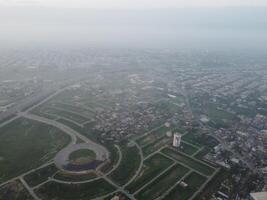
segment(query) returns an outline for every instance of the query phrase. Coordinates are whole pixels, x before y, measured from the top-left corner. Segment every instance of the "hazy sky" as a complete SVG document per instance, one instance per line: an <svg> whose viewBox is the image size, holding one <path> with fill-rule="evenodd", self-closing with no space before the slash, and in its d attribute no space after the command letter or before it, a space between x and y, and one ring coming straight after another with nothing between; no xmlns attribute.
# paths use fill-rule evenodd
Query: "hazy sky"
<svg viewBox="0 0 267 200"><path fill-rule="evenodd" d="M267 0L0 0L0 5L6 5L10 6L17 5L29 5L42 6L65 7L76 7L87 8L106 9L133 8L157 8L190 7L194 6L195 7L203 6L202 7L216 6L214 7L227 6L260 6L267 5Z"/></svg>
<svg viewBox="0 0 267 200"><path fill-rule="evenodd" d="M204 48L213 47L217 49L224 48L258 48L267 44L267 0L0 0L0 25L1 29L0 38L0 46L9 45L52 45L58 46L58 44L83 45L105 45L158 47L172 47L170 46L185 48L190 47L194 48L197 47Z"/></svg>

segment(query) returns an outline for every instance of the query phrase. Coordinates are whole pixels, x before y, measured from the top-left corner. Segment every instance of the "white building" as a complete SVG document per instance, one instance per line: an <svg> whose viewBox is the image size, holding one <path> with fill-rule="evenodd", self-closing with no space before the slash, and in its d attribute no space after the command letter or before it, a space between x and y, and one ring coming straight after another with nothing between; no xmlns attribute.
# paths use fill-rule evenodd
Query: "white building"
<svg viewBox="0 0 267 200"><path fill-rule="evenodd" d="M181 142L181 134L177 133L174 133L173 138L173 146L175 147L179 147Z"/></svg>

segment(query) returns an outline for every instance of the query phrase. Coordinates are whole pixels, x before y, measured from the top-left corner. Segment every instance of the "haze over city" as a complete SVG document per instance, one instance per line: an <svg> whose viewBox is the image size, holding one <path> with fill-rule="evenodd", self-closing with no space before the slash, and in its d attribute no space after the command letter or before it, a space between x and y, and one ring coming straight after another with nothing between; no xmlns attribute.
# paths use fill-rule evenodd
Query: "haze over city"
<svg viewBox="0 0 267 200"><path fill-rule="evenodd" d="M187 200L267 200L267 195L267 7L267 0L60 0L0 0L0 200Z"/></svg>

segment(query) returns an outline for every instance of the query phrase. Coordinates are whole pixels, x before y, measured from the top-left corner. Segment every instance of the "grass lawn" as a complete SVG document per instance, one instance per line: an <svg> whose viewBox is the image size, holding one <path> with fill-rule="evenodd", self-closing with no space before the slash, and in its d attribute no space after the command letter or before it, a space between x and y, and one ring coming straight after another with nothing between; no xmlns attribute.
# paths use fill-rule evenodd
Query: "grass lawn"
<svg viewBox="0 0 267 200"><path fill-rule="evenodd" d="M44 167L28 174L23 177L26 182L32 187L37 185L45 181L54 174L58 171L58 170L53 163L51 165Z"/></svg>
<svg viewBox="0 0 267 200"><path fill-rule="evenodd" d="M96 157L96 153L94 151L87 149L79 149L79 150L72 152L69 156L69 160L76 160L80 158L86 157L90 157L91 159L95 159Z"/></svg>
<svg viewBox="0 0 267 200"><path fill-rule="evenodd" d="M166 200L186 200L190 198L194 193L198 191L199 187L201 187L201 185L205 183L206 179L206 178L194 172L191 172L184 180L184 182L188 184L188 187L184 188L178 185L163 199Z"/></svg>
<svg viewBox="0 0 267 200"><path fill-rule="evenodd" d="M136 146L130 147L127 146L127 144L125 144L121 146L122 155L122 159L117 169L114 170L109 176L113 181L120 185L126 184L135 173L139 166L141 159L138 148Z"/></svg>
<svg viewBox="0 0 267 200"><path fill-rule="evenodd" d="M199 148L203 147L203 144L200 143L198 139L194 134L188 133L182 136L182 140L183 140L196 146L201 147Z"/></svg>
<svg viewBox="0 0 267 200"><path fill-rule="evenodd" d="M183 142L181 142L181 144L179 148L177 148L178 150L184 153L189 155L193 155L194 153L198 151L198 148L195 147L189 144L187 144Z"/></svg>
<svg viewBox="0 0 267 200"><path fill-rule="evenodd" d="M154 130L148 134L136 140L137 143L142 147L143 147L151 143L157 141L160 137L161 139L170 128L164 127L166 126L162 126L160 127L159 128Z"/></svg>
<svg viewBox="0 0 267 200"><path fill-rule="evenodd" d="M142 149L143 151L144 156L147 156L160 148L169 143L171 143L171 138L165 137L161 137L163 138L160 138L157 140L149 144Z"/></svg>
<svg viewBox="0 0 267 200"><path fill-rule="evenodd" d="M152 179L163 171L173 163L173 161L159 154L156 154L144 161L144 164L142 169L140 173L134 181L129 185L125 188L131 193L133 193L143 186L143 185L147 183Z"/></svg>
<svg viewBox="0 0 267 200"><path fill-rule="evenodd" d="M105 195L109 193L114 191L115 189L112 185L103 179L99 179L94 181L86 183L80 184L63 184L51 181L46 183L36 190L35 191L39 197L43 199L64 200L86 200L98 197L99 196Z"/></svg>
<svg viewBox="0 0 267 200"><path fill-rule="evenodd" d="M189 171L189 169L184 167L184 166L177 164L176 164L169 170L160 176L146 187L142 190L136 195L137 199L141 200L145 200L150 199L150 200L155 199L159 197L165 192L178 181Z"/></svg>
<svg viewBox="0 0 267 200"><path fill-rule="evenodd" d="M53 107L47 107L45 110L46 113L54 115L75 121L77 123L83 123L87 121L90 121L90 119L84 117L78 114L71 112L70 112L66 110L60 109Z"/></svg>
<svg viewBox="0 0 267 200"><path fill-rule="evenodd" d="M54 127L36 121L30 120L24 118L20 118L8 124L0 129L0 158L1 156L0 165L0 183L11 178L19 175L29 170L37 167L53 158L57 152L66 146L70 141L70 137L60 130Z"/></svg>
<svg viewBox="0 0 267 200"><path fill-rule="evenodd" d="M194 160L188 156L183 155L177 151L174 150L169 148L166 148L162 150L163 153L171 157L179 162L188 166L195 170L208 176L213 174L212 173L216 170L213 168L212 168L209 166L198 161Z"/></svg>

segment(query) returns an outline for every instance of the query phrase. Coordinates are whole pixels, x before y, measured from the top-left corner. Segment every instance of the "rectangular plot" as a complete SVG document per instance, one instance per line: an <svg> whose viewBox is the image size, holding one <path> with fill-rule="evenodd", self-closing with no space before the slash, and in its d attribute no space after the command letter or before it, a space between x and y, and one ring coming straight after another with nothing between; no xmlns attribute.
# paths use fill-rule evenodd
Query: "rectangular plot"
<svg viewBox="0 0 267 200"><path fill-rule="evenodd" d="M160 138L154 142L151 143L146 146L142 149L143 151L144 156L146 156L154 152L163 146L169 143L170 142L170 138L164 137L165 138Z"/></svg>
<svg viewBox="0 0 267 200"><path fill-rule="evenodd" d="M164 199L165 200L186 200L193 196L195 192L197 192L203 183L204 184L207 179L207 178L200 175L194 172L191 172L184 180L184 182L188 184L188 186L184 188L183 187L179 185L174 188Z"/></svg>
<svg viewBox="0 0 267 200"><path fill-rule="evenodd" d="M152 142L155 141L160 138L164 136L165 134L165 133L170 129L164 126L162 126L160 127L159 128L154 130L150 133L136 140L136 141L140 146L144 146L147 145Z"/></svg>
<svg viewBox="0 0 267 200"><path fill-rule="evenodd" d="M166 148L162 150L163 153L171 157L179 162L184 164L195 170L208 176L212 174L215 170L209 166L202 163L193 159L188 156L183 155L177 151L174 150L169 148Z"/></svg>
<svg viewBox="0 0 267 200"><path fill-rule="evenodd" d="M159 197L184 176L189 170L189 169L181 165L177 164L176 164L169 170L160 176L137 194L137 199L143 200L150 199L150 200L155 199Z"/></svg>
<svg viewBox="0 0 267 200"><path fill-rule="evenodd" d="M173 163L173 161L159 154L156 154L144 161L143 166L143 167L140 173L137 177L131 184L126 187L129 192L132 193L133 193L139 189L148 182L162 172L169 166Z"/></svg>
<svg viewBox="0 0 267 200"><path fill-rule="evenodd" d="M195 147L189 144L187 144L183 142L181 142L181 144L178 149L180 151L184 153L189 155L193 155L194 153L198 151L198 148Z"/></svg>
<svg viewBox="0 0 267 200"><path fill-rule="evenodd" d="M53 164L50 165L45 167L37 170L31 173L24 176L24 180L32 187L37 185L45 181L55 173L56 173L58 169L56 168L57 167Z"/></svg>
<svg viewBox="0 0 267 200"><path fill-rule="evenodd" d="M109 194L115 190L114 186L107 182L106 180L102 179L98 179L94 181L81 184L63 184L52 181L48 182L37 189L35 191L38 196L43 199L59 199L78 200L76 199L82 200L86 200Z"/></svg>

